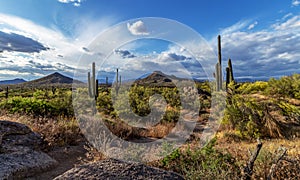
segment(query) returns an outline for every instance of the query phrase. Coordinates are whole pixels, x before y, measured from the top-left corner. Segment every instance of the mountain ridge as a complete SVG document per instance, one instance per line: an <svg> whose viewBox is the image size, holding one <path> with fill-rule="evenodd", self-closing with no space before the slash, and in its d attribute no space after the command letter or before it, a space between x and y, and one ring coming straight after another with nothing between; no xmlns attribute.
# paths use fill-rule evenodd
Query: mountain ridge
<svg viewBox="0 0 300 180"><path fill-rule="evenodd" d="M32 87L49 86L66 85L78 84L82 84L84 83L78 80L75 80L72 78L64 75L58 72L55 72L53 73L40 78L30 81L26 81L21 83L15 84L4 84L7 85L17 86L24 87Z"/></svg>
<svg viewBox="0 0 300 180"><path fill-rule="evenodd" d="M0 85L11 85L23 83L27 82L27 81L21 78L14 78L16 79L8 80L2 80L0 81Z"/></svg>

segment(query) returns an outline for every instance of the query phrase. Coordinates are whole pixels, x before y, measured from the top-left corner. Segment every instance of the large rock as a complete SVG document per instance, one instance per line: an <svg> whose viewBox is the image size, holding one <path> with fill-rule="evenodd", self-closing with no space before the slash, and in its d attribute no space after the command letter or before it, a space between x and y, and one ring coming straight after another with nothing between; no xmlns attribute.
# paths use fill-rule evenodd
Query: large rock
<svg viewBox="0 0 300 180"><path fill-rule="evenodd" d="M40 135L31 131L31 129L25 125L19 123L7 121L0 121L0 179L12 179L28 177L33 175L47 170L54 167L57 163L57 162L39 149L42 143L42 139Z"/></svg>
<svg viewBox="0 0 300 180"><path fill-rule="evenodd" d="M163 179L167 179L174 180L182 179L184 178L175 173L147 166L140 163L130 162L126 162L114 159L109 159L97 162L79 166L74 168L55 178L55 180L76 179L114 179L122 179L126 180L137 179L156 179L154 180Z"/></svg>

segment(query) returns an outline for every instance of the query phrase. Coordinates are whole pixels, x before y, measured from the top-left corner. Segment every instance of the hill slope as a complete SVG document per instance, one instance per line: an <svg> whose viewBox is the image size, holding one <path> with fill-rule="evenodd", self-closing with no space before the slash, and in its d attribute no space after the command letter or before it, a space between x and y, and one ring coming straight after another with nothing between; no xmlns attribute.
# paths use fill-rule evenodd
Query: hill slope
<svg viewBox="0 0 300 180"><path fill-rule="evenodd" d="M74 83L77 84L82 84L83 82L77 80L73 80L75 79L63 75L57 72L54 73L49 75L32 81L27 81L29 82L22 83L22 86L41 86L58 85L70 85Z"/></svg>
<svg viewBox="0 0 300 180"><path fill-rule="evenodd" d="M134 83L138 85L148 86L163 87L175 87L174 81L188 80L186 79L179 78L173 75L167 75L163 73L160 71L154 71L153 73L144 78L136 80Z"/></svg>
<svg viewBox="0 0 300 180"><path fill-rule="evenodd" d="M23 79L18 78L16 79L10 80L6 80L0 81L0 85L10 85L22 83L27 82Z"/></svg>

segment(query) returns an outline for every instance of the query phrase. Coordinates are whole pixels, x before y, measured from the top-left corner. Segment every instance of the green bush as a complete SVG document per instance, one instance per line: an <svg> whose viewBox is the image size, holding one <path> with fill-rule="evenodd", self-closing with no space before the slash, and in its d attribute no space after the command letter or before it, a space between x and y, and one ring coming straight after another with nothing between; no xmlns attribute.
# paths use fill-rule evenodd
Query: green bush
<svg viewBox="0 0 300 180"><path fill-rule="evenodd" d="M115 113L122 116L124 118L131 112L132 112L139 116L148 116L151 112L150 103L149 101L152 96L156 94L162 96L167 104L168 109L166 107L165 113L162 120L166 122L173 122L178 120L180 108L181 104L179 94L176 88L150 87L138 86L136 85L131 87L129 91L124 91L124 92L120 90L117 98L112 102L114 102L113 106L110 101L111 97L111 94L104 94L107 96L102 98L98 98L99 104L98 102L99 107L105 110L104 106L105 107L112 107L112 109L106 109L110 111L115 108ZM128 117L130 121L131 117ZM99 95L102 97L102 94Z"/></svg>
<svg viewBox="0 0 300 180"><path fill-rule="evenodd" d="M237 92L239 92L241 94L248 94L260 92L266 91L265 90L268 86L268 82L258 81L257 82L251 83L243 83L239 88L238 86Z"/></svg>
<svg viewBox="0 0 300 180"><path fill-rule="evenodd" d="M164 157L160 162L160 167L165 169L174 171L183 175L187 179L230 179L237 178L240 174L240 170L238 164L234 158L229 154L225 153L225 154L215 149L214 147L216 143L216 139L214 139L209 143L205 147L201 148L192 149L188 147L186 150L181 150L177 149L170 154ZM163 149L167 152L171 147ZM163 151L161 155L164 155Z"/></svg>
<svg viewBox="0 0 300 180"><path fill-rule="evenodd" d="M61 93L56 97L52 97L50 98L47 93L47 90L35 90L37 91L33 92L33 97L29 97L15 96L6 100L4 100L0 102L0 106L1 108L6 110L11 113L16 113L36 116L49 117L65 116L69 117L73 117L74 113L72 103L72 95L71 91L67 92L68 91L61 91Z"/></svg>
<svg viewBox="0 0 300 180"><path fill-rule="evenodd" d="M272 95L281 96L287 97L296 98L300 99L300 91L299 93L300 85L300 74L295 74L291 76L285 76L277 80L273 78L271 78L268 82L268 86L265 91L265 93Z"/></svg>
<svg viewBox="0 0 300 180"><path fill-rule="evenodd" d="M289 120L298 122L299 124L300 122L300 107L298 107L294 105L290 104L286 102L285 102L282 101L278 103L278 105L281 109L282 115L283 115L289 119Z"/></svg>
<svg viewBox="0 0 300 180"><path fill-rule="evenodd" d="M240 95L234 95L227 99L227 105L224 116L223 121L224 124L228 124L231 128L237 130L237 133L242 136L241 137L245 138L249 137L250 138L256 138L261 136L263 130L263 126L264 106L256 102L255 99L248 98Z"/></svg>

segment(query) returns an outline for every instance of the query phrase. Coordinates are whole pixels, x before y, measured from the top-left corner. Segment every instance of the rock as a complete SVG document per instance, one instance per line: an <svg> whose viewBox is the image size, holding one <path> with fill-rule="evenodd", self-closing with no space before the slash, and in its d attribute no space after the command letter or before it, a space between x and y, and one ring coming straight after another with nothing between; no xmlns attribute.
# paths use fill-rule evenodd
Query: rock
<svg viewBox="0 0 300 180"><path fill-rule="evenodd" d="M76 167L55 178L55 180L76 179L129 179L168 179L184 179L183 177L175 173L147 166L143 164L134 162L125 162L120 160L112 159L106 159L108 160L99 161L94 163L90 163Z"/></svg>
<svg viewBox="0 0 300 180"><path fill-rule="evenodd" d="M4 121L0 121L0 179L12 179L28 177L33 175L47 170L55 166L57 162L45 153L41 151L40 147L43 141L40 135L31 131L31 130L28 126L16 122Z"/></svg>

